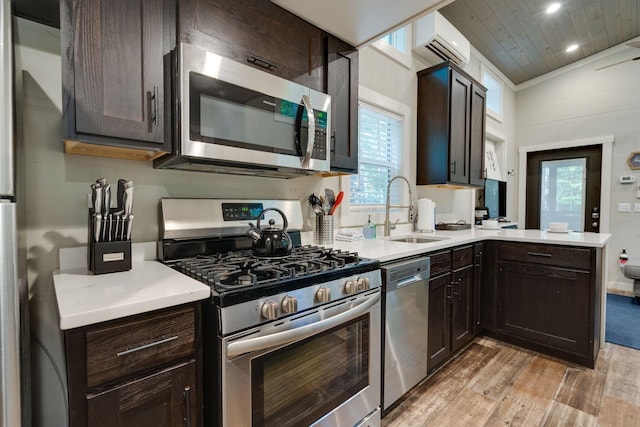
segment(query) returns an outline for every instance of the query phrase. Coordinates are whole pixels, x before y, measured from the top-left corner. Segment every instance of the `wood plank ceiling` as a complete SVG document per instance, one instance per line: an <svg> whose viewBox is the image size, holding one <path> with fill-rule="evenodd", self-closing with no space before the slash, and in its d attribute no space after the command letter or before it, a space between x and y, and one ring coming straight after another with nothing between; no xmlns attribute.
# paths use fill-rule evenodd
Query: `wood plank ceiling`
<svg viewBox="0 0 640 427"><path fill-rule="evenodd" d="M457 0L438 11L470 41L473 46L515 84L519 84L634 38L640 35L640 0ZM546 14L545 9L553 2L561 3L561 8L553 14ZM568 53L564 50L572 43L579 44L578 50ZM640 56L640 49L635 56Z"/></svg>

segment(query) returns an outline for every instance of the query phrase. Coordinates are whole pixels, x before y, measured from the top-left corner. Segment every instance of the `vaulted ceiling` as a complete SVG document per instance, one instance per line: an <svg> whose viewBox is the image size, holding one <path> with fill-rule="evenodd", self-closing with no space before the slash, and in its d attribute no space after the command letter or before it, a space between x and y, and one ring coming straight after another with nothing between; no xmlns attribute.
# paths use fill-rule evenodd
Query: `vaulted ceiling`
<svg viewBox="0 0 640 427"><path fill-rule="evenodd" d="M470 41L473 46L515 84L519 84L634 38L640 35L640 0L457 0L438 11ZM554 13L548 14L544 11L554 1L562 6ZM567 53L566 48L573 43L579 45L575 51ZM636 45L634 57L640 56L640 41ZM637 68L640 74L640 60Z"/></svg>

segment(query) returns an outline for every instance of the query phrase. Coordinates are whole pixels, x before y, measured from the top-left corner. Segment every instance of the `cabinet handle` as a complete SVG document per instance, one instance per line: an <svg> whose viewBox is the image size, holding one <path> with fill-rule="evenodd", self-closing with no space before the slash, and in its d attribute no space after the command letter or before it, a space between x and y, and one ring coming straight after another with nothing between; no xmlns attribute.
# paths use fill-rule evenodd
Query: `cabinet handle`
<svg viewBox="0 0 640 427"><path fill-rule="evenodd" d="M457 288L458 289L454 289L453 294L453 295L457 296L457 300L461 300L460 286L461 286L461 279L456 280L458 281L452 283L453 286Z"/></svg>
<svg viewBox="0 0 640 427"><path fill-rule="evenodd" d="M179 338L177 337L179 336L174 336L147 344L130 349L121 352L117 352L116 355L118 357L124 356L132 353L150 348L159 345L173 341Z"/></svg>
<svg viewBox="0 0 640 427"><path fill-rule="evenodd" d="M246 60L250 63L270 71L274 70L278 68L278 66L274 64L262 59L255 56L251 56Z"/></svg>
<svg viewBox="0 0 640 427"><path fill-rule="evenodd" d="M150 102L151 100L150 111L150 122L154 125L158 126L158 86L154 84L153 88L153 92L149 92Z"/></svg>
<svg viewBox="0 0 640 427"><path fill-rule="evenodd" d="M532 252L528 252L529 257L530 256L545 257L552 257L552 255L550 254L544 253Z"/></svg>
<svg viewBox="0 0 640 427"><path fill-rule="evenodd" d="M190 386L185 386L183 393L185 408L185 417L184 419L186 427L191 427L190 405Z"/></svg>
<svg viewBox="0 0 640 427"><path fill-rule="evenodd" d="M456 174L456 168L457 162L458 161L454 160L451 165L452 165L452 170L451 174L454 175Z"/></svg>
<svg viewBox="0 0 640 427"><path fill-rule="evenodd" d="M453 282L447 285L446 296L447 299L450 300L452 299L452 294L451 296Z"/></svg>

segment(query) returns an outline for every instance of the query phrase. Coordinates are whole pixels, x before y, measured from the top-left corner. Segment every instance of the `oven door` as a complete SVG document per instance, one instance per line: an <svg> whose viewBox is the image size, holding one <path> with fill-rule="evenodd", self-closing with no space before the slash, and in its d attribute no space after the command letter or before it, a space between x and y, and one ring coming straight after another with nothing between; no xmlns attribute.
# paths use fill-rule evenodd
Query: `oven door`
<svg viewBox="0 0 640 427"><path fill-rule="evenodd" d="M182 117L181 154L187 156L285 168L315 171L329 171L330 96L295 83L220 56L192 45L181 44L181 70L180 81Z"/></svg>
<svg viewBox="0 0 640 427"><path fill-rule="evenodd" d="M270 323L263 327L223 339L222 348L222 387L223 425L228 426L299 426L303 425L326 426L354 426L373 413L366 423L371 426L379 425L380 385L380 289L373 291L287 319Z"/></svg>

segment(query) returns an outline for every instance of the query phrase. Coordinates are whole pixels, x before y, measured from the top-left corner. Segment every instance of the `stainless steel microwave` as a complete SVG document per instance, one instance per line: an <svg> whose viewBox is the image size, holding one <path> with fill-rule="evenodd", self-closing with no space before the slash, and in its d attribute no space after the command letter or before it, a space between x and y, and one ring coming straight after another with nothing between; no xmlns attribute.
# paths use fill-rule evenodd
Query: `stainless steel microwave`
<svg viewBox="0 0 640 427"><path fill-rule="evenodd" d="M154 161L154 167L267 176L291 177L330 171L331 99L328 95L221 56L196 46L182 43L179 48L178 83L179 102L177 115L179 119L173 152Z"/></svg>

